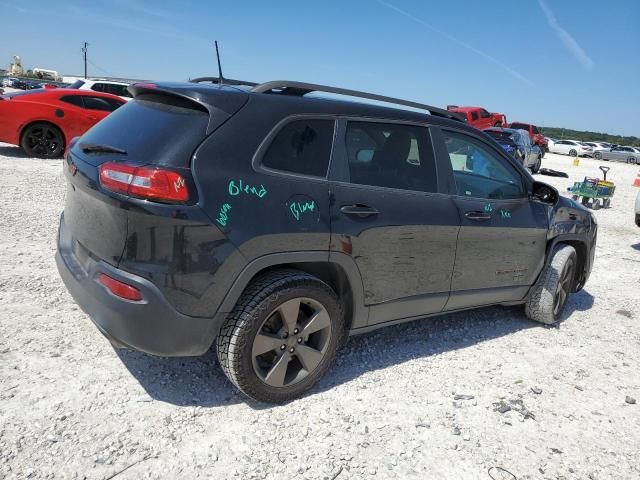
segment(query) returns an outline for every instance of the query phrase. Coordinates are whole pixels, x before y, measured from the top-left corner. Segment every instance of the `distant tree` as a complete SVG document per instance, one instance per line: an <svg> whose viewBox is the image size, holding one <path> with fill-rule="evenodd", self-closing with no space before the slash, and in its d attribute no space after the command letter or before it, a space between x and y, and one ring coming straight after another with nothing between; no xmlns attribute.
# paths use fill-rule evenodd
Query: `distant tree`
<svg viewBox="0 0 640 480"><path fill-rule="evenodd" d="M540 127L541 133L546 136L558 139L571 139L581 141L585 141L604 142L622 145L640 146L640 138L633 136L623 136L597 132L583 131L579 131L570 129L554 127Z"/></svg>

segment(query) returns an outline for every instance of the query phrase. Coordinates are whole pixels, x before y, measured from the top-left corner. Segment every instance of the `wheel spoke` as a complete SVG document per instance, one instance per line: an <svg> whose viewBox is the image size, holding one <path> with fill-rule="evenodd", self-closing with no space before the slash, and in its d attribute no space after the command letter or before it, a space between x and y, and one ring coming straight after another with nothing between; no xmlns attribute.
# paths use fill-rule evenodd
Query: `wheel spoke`
<svg viewBox="0 0 640 480"><path fill-rule="evenodd" d="M255 357L274 350L278 351L280 347L283 343L283 340L277 336L264 333L260 332L256 337L253 344L253 348L252 352Z"/></svg>
<svg viewBox="0 0 640 480"><path fill-rule="evenodd" d="M326 328L331 325L330 318L325 308L315 314L302 329L302 334L305 336L311 335L313 333Z"/></svg>
<svg viewBox="0 0 640 480"><path fill-rule="evenodd" d="M278 360L268 373L265 378L266 383L272 386L278 387L282 387L284 384L286 374L289 363L290 355L288 352L285 352Z"/></svg>
<svg viewBox="0 0 640 480"><path fill-rule="evenodd" d="M304 369L308 372L310 372L314 370L323 358L323 353L317 350L306 345L299 345L296 349L296 355L302 364Z"/></svg>
<svg viewBox="0 0 640 480"><path fill-rule="evenodd" d="M278 309L281 315L283 323L288 333L292 335L297 323L298 317L300 309L300 299L296 298L283 303Z"/></svg>

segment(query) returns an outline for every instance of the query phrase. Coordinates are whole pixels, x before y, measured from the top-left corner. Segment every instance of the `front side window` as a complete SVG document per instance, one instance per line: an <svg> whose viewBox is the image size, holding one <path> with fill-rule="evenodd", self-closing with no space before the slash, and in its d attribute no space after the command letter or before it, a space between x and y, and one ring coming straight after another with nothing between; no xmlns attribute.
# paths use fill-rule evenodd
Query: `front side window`
<svg viewBox="0 0 640 480"><path fill-rule="evenodd" d="M525 193L521 178L516 171L507 161L503 159L486 144L468 135L459 132L443 131L447 149L453 170L458 195L468 197L492 199L509 199L525 197Z"/></svg>
<svg viewBox="0 0 640 480"><path fill-rule="evenodd" d="M345 139L349 166L350 183L414 191L437 192L437 182L435 160L428 129L424 127L372 122L348 122Z"/></svg>
<svg viewBox="0 0 640 480"><path fill-rule="evenodd" d="M262 165L268 168L298 174L322 177L326 176L330 159L334 132L334 121L322 119L306 119L293 121L284 126L275 137L262 158Z"/></svg>
<svg viewBox="0 0 640 480"><path fill-rule="evenodd" d="M489 118L490 116L489 112L484 109L481 109L481 117L484 118Z"/></svg>
<svg viewBox="0 0 640 480"><path fill-rule="evenodd" d="M532 132L535 134L539 134L540 133L537 127L533 126L532 128Z"/></svg>

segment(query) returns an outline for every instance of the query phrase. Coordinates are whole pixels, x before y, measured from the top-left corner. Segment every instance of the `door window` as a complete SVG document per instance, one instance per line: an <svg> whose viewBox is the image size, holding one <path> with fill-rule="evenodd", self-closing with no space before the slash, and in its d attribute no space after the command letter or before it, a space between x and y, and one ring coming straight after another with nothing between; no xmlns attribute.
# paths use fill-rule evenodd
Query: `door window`
<svg viewBox="0 0 640 480"><path fill-rule="evenodd" d="M471 117L473 122L474 121L478 120L479 116L478 118L478 113L474 111L475 112L471 112Z"/></svg>
<svg viewBox="0 0 640 480"><path fill-rule="evenodd" d="M513 166L503 159L489 146L474 138L462 133L447 131L443 131L447 149L452 166L458 195L468 197L494 199L511 199L524 197L525 193L521 178Z"/></svg>
<svg viewBox="0 0 640 480"><path fill-rule="evenodd" d="M84 106L86 109L112 112L121 106L123 104L109 98L87 96L83 96Z"/></svg>
<svg viewBox="0 0 640 480"><path fill-rule="evenodd" d="M489 112L484 109L481 109L480 112L480 116L483 118L489 118L490 116Z"/></svg>
<svg viewBox="0 0 640 480"><path fill-rule="evenodd" d="M424 127L372 122L348 122L345 139L347 152L350 178L351 183L406 190L429 192L437 192L437 184L435 160L428 130Z"/></svg>
<svg viewBox="0 0 640 480"><path fill-rule="evenodd" d="M62 96L60 100L67 103L74 105L81 108L84 108L84 104L82 100L82 97L78 95L69 95L67 96Z"/></svg>
<svg viewBox="0 0 640 480"><path fill-rule="evenodd" d="M326 177L332 147L334 130L334 121L321 119L306 119L293 121L284 126L276 135L262 159L262 165L268 168L298 174L322 177Z"/></svg>

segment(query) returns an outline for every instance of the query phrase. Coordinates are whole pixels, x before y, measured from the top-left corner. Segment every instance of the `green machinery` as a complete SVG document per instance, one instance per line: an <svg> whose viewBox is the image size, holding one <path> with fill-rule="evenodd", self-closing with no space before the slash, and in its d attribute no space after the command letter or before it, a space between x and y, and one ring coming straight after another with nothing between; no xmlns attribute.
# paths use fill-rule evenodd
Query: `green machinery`
<svg viewBox="0 0 640 480"><path fill-rule="evenodd" d="M575 182L573 186L568 188L572 195L573 200L578 201L580 198L582 204L595 210L602 208L608 208L615 191L615 184L607 180L607 173L611 167L599 166L600 170L603 172L604 180L587 177L581 182Z"/></svg>

